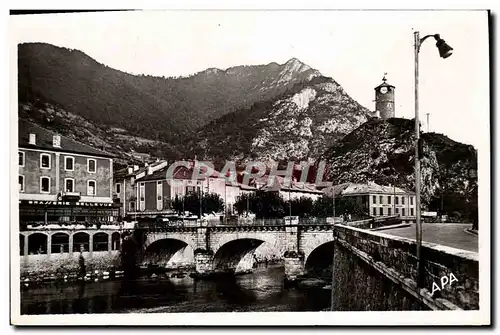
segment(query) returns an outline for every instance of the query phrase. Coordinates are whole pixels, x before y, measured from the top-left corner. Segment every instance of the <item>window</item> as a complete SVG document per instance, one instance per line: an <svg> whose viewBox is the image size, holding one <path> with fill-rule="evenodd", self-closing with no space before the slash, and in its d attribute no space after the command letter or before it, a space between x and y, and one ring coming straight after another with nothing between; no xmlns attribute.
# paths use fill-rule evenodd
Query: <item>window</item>
<svg viewBox="0 0 500 335"><path fill-rule="evenodd" d="M383 204L383 196L379 196L379 203L382 204Z"/></svg>
<svg viewBox="0 0 500 335"><path fill-rule="evenodd" d="M413 197L410 197L410 205L413 205Z"/></svg>
<svg viewBox="0 0 500 335"><path fill-rule="evenodd" d="M23 175L19 175L19 192L24 192L24 177Z"/></svg>
<svg viewBox="0 0 500 335"><path fill-rule="evenodd" d="M139 192L140 200L141 202L145 201L145 194L144 196L145 190L145 185L144 183L140 183Z"/></svg>
<svg viewBox="0 0 500 335"><path fill-rule="evenodd" d="M49 154L45 154L43 153L41 154L40 155L40 167L44 169L50 169L51 167L51 157Z"/></svg>
<svg viewBox="0 0 500 335"><path fill-rule="evenodd" d="M376 210L376 208L373 208L373 216L376 216L377 215Z"/></svg>
<svg viewBox="0 0 500 335"><path fill-rule="evenodd" d="M386 209L388 210L388 213L387 213L390 217L391 213L391 208Z"/></svg>
<svg viewBox="0 0 500 335"><path fill-rule="evenodd" d="M414 216L414 209L412 208L410 208L410 216Z"/></svg>
<svg viewBox="0 0 500 335"><path fill-rule="evenodd" d="M376 204L377 200L376 202L376 196L373 196L373 204Z"/></svg>
<svg viewBox="0 0 500 335"><path fill-rule="evenodd" d="M97 164L95 159L87 159L87 171L90 173L95 173L96 171L96 166Z"/></svg>
<svg viewBox="0 0 500 335"><path fill-rule="evenodd" d="M74 192L74 183L75 183L74 179L70 178L66 178L64 187L65 187L64 191L67 192Z"/></svg>
<svg viewBox="0 0 500 335"><path fill-rule="evenodd" d="M73 171L74 169L74 157L65 157L65 170L69 171Z"/></svg>
<svg viewBox="0 0 500 335"><path fill-rule="evenodd" d="M24 152L20 152L18 153L19 157L18 156L19 160L19 164L18 162L19 166L20 166L24 167L25 163L25 154Z"/></svg>
<svg viewBox="0 0 500 335"><path fill-rule="evenodd" d="M383 208L381 208L383 207L379 208L379 213L382 217L383 215Z"/></svg>
<svg viewBox="0 0 500 335"><path fill-rule="evenodd" d="M117 183L116 186L116 193L119 194L120 194L121 188L121 184Z"/></svg>
<svg viewBox="0 0 500 335"><path fill-rule="evenodd" d="M96 181L92 180L90 180L88 181L87 190L87 195L91 196L95 196L96 194Z"/></svg>
<svg viewBox="0 0 500 335"><path fill-rule="evenodd" d="M397 196L395 196L395 204L398 205L399 203L399 197Z"/></svg>
<svg viewBox="0 0 500 335"><path fill-rule="evenodd" d="M386 203L391 204L391 196L387 196L387 200L388 202Z"/></svg>
<svg viewBox="0 0 500 335"><path fill-rule="evenodd" d="M40 193L50 193L50 178L48 177L40 177Z"/></svg>
<svg viewBox="0 0 500 335"><path fill-rule="evenodd" d="M395 214L399 214L399 208L395 208Z"/></svg>
<svg viewBox="0 0 500 335"><path fill-rule="evenodd" d="M403 195L401 198L401 204L404 205L405 203L405 198Z"/></svg>
<svg viewBox="0 0 500 335"><path fill-rule="evenodd" d="M402 208L402 216L405 216L405 210L406 209Z"/></svg>

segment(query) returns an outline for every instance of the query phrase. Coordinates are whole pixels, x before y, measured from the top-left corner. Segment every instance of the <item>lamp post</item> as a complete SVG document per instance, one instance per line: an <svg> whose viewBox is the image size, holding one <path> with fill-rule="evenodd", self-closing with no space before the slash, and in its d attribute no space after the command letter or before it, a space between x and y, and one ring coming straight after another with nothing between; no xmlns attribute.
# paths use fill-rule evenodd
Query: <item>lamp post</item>
<svg viewBox="0 0 500 335"><path fill-rule="evenodd" d="M415 166L416 208L416 242L417 272L417 285L421 288L423 284L422 280L421 249L422 237L420 193L420 166L419 149L421 144L420 137L419 108L418 92L419 78L419 57L418 57L421 45L428 38L433 36L436 41L436 46L439 51L440 57L444 59L452 55L453 49L441 38L439 34L427 35L421 39L419 33L417 30L414 34L415 75L415 131L416 135L415 148Z"/></svg>

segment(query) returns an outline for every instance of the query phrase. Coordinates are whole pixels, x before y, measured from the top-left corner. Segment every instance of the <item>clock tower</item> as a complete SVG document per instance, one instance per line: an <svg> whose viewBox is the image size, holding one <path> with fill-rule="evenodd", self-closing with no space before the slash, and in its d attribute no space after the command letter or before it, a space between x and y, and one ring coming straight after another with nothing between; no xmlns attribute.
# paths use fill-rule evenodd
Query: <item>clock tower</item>
<svg viewBox="0 0 500 335"><path fill-rule="evenodd" d="M387 83L386 74L384 74L383 83L378 86L374 89L375 91L375 111L380 114L380 118L385 120L391 118L395 117L394 93L395 87Z"/></svg>

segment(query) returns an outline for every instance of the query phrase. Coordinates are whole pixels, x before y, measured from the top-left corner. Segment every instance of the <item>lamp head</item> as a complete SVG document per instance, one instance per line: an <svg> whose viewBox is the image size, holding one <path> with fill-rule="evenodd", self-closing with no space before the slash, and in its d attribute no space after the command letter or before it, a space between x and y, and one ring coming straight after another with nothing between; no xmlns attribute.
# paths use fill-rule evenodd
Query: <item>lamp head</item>
<svg viewBox="0 0 500 335"><path fill-rule="evenodd" d="M438 48L439 52L441 58L445 59L452 55L453 52L453 48L448 45L443 39L441 39L439 34L437 34L434 36L437 42L436 43L436 47Z"/></svg>

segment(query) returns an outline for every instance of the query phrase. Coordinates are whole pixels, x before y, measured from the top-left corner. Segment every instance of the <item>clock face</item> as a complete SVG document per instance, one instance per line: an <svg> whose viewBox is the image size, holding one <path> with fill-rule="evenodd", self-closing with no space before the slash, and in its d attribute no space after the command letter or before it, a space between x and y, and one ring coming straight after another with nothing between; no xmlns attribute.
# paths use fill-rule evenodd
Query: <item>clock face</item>
<svg viewBox="0 0 500 335"><path fill-rule="evenodd" d="M384 94L387 93L388 90L387 87L383 87L380 89L380 93Z"/></svg>

